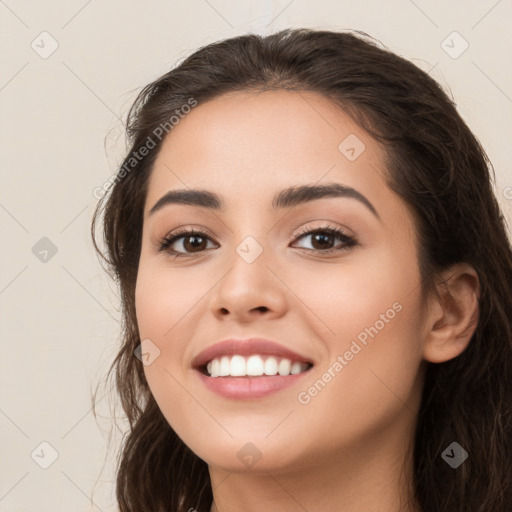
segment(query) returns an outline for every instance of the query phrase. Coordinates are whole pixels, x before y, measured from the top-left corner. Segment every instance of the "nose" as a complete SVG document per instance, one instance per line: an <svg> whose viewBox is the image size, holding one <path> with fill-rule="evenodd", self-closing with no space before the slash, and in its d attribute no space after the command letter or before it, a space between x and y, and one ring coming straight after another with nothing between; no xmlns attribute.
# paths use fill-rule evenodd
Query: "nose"
<svg viewBox="0 0 512 512"><path fill-rule="evenodd" d="M235 321L241 323L249 323L258 319L274 319L283 316L287 309L287 302L286 287L276 275L276 269L269 267L264 251L257 259L250 263L244 260L239 254L235 252L229 263L229 268L220 279L217 285L213 288L209 305L211 311L218 320L225 321Z"/></svg>

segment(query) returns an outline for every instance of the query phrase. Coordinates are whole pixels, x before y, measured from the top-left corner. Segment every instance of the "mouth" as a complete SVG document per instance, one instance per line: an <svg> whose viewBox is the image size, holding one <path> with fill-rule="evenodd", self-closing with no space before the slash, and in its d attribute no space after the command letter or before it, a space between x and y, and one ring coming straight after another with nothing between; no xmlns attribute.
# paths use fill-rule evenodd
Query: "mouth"
<svg viewBox="0 0 512 512"><path fill-rule="evenodd" d="M261 398L293 385L313 368L314 364L310 359L303 356L272 341L259 339L227 340L216 344L201 352L194 360L192 365L207 388L217 394L226 398L239 399Z"/></svg>

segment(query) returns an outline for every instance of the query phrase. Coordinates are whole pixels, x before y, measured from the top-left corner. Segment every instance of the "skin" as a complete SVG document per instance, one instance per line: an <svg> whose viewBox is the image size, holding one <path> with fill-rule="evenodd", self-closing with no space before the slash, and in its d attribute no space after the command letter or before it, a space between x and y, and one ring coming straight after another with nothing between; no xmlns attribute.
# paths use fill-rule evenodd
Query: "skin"
<svg viewBox="0 0 512 512"><path fill-rule="evenodd" d="M166 419L183 441L209 465L214 497L211 511L374 511L389 512L417 510L409 493L412 467L410 447L418 413L426 361L443 362L462 353L474 331L477 308L478 282L475 271L465 263L454 266L440 277L449 279L436 295L425 300L421 296L415 228L409 207L385 184L384 149L329 100L313 92L270 91L233 93L198 105L172 131L164 141L150 178L144 216L143 240L136 290L137 317L141 339L150 339L161 353L144 371L151 390ZM231 400L209 392L191 366L192 359L208 346L227 338L264 337L309 357L316 364L297 384L268 397L250 400ZM352 187L369 199L380 218L354 198L325 197L276 212L270 208L273 195L289 186L330 182ZM170 189L203 188L221 196L226 205L219 211L181 204L168 205L149 216L149 210ZM338 372L331 370L338 356L346 353L357 336L397 303L402 307L357 354ZM211 241L198 253L185 237L175 242L172 248L189 254L176 259L169 253L157 251L161 239L183 226L205 232ZM319 248L342 246L337 237L322 247L311 234L298 238L301 228L321 228L327 224L339 228L357 240L357 245L325 255ZM253 236L264 252L249 264L235 250L246 236ZM352 162L337 147L351 133L365 144L365 150ZM308 390L330 368L334 377L307 404L299 403L298 394ZM250 468L236 454L249 442L261 457Z"/></svg>

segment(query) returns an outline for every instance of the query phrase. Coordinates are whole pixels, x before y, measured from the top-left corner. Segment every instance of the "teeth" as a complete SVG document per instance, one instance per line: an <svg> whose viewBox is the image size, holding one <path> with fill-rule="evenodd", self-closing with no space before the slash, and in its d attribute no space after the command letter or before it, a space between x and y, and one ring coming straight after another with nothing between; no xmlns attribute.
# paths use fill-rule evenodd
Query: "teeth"
<svg viewBox="0 0 512 512"><path fill-rule="evenodd" d="M300 362L293 362L291 365L290 373L293 375L296 374L301 373L302 369L302 366Z"/></svg>
<svg viewBox="0 0 512 512"><path fill-rule="evenodd" d="M220 361L219 374L221 376L228 376L230 373L230 358L226 356L223 356Z"/></svg>
<svg viewBox="0 0 512 512"><path fill-rule="evenodd" d="M214 375L219 375L219 369L220 363L219 359L215 359L212 361L211 374Z"/></svg>
<svg viewBox="0 0 512 512"><path fill-rule="evenodd" d="M274 357L271 357L267 358L264 364L264 371L265 375L267 375L272 376L277 374L278 368L278 363L276 358Z"/></svg>
<svg viewBox="0 0 512 512"><path fill-rule="evenodd" d="M261 357L257 355L253 355L247 359L246 370L246 374L249 376L258 376L263 375L264 371L264 363Z"/></svg>
<svg viewBox="0 0 512 512"><path fill-rule="evenodd" d="M239 355L235 355L231 357L230 368L230 376L246 376L246 363L245 358ZM215 375L213 367L212 369L212 376Z"/></svg>
<svg viewBox="0 0 512 512"><path fill-rule="evenodd" d="M278 368L278 372L281 376L290 374L291 366L291 361L287 359L282 359L279 363Z"/></svg>
<svg viewBox="0 0 512 512"><path fill-rule="evenodd" d="M257 355L253 355L246 357L239 355L223 356L212 360L206 365L207 373L212 377L221 377L230 376L234 377L257 376L267 375L274 376L278 374L281 376L293 375L301 373L308 369L309 365L306 363L295 361L293 362L289 359L280 359L272 356L268 357Z"/></svg>

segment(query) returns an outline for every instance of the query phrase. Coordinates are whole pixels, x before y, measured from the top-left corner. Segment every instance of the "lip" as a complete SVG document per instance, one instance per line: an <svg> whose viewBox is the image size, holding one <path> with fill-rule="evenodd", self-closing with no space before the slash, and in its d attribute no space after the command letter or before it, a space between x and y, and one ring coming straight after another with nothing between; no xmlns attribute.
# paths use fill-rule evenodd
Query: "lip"
<svg viewBox="0 0 512 512"><path fill-rule="evenodd" d="M311 370L311 368L301 373L292 375L282 376L218 377L214 378L204 374L202 369L208 362L217 357L236 355L249 356L255 354L273 356L307 363L314 364L310 358L304 356L273 341L257 338L242 340L230 339L219 342L207 348L195 357L192 364L203 384L211 391L225 398L236 399L250 399L268 396L293 385Z"/></svg>
<svg viewBox="0 0 512 512"><path fill-rule="evenodd" d="M292 362L296 361L314 364L311 359L302 355L275 342L260 338L251 338L246 340L236 339L229 339L221 341L207 348L197 355L192 362L192 365L195 369L199 369L213 359L217 357L237 355L248 356L257 354L290 359Z"/></svg>
<svg viewBox="0 0 512 512"><path fill-rule="evenodd" d="M213 378L203 374L199 371L196 372L203 383L209 390L225 398L234 399L253 399L266 397L286 388L293 386L299 380L311 371L307 369L305 372L293 375L283 376L232 377L221 377Z"/></svg>

